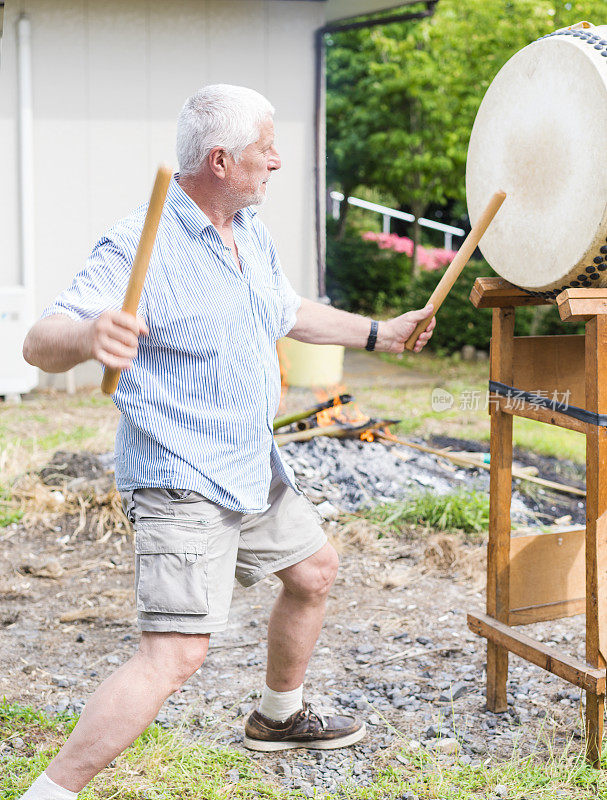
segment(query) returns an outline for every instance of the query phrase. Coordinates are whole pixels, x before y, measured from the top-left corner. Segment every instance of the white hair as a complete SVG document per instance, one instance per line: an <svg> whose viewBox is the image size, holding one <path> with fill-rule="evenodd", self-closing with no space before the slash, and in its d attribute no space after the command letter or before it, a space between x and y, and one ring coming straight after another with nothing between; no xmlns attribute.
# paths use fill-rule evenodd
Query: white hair
<svg viewBox="0 0 607 800"><path fill-rule="evenodd" d="M176 151L181 175L192 175L198 171L214 147L223 147L238 162L244 149L260 137L260 124L269 116L274 115L274 108L265 97L256 91L246 87L223 84L212 84L204 87L186 100L178 118Z"/></svg>

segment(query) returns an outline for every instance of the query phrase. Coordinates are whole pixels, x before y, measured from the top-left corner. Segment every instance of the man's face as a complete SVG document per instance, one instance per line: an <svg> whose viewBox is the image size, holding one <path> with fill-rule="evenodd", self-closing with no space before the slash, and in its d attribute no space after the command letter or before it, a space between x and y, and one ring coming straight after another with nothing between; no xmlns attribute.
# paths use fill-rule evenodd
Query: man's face
<svg viewBox="0 0 607 800"><path fill-rule="evenodd" d="M280 158L274 144L274 127L272 118L268 117L260 126L260 135L258 140L245 148L238 163L230 159L231 168L228 177L228 185L239 207L262 204L265 198L267 182L272 172L280 168L281 164Z"/></svg>

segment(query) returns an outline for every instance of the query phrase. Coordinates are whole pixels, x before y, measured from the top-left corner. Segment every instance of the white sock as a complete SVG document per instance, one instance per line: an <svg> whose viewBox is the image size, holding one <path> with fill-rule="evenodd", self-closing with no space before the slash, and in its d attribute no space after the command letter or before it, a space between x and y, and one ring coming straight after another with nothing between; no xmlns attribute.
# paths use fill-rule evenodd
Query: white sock
<svg viewBox="0 0 607 800"><path fill-rule="evenodd" d="M278 692L271 689L266 685L264 687L259 708L259 713L268 718L275 721L283 722L294 713L303 707L303 684L297 688L284 692Z"/></svg>
<svg viewBox="0 0 607 800"><path fill-rule="evenodd" d="M78 794L60 786L55 783L43 772L30 787L21 798L21 800L75 800Z"/></svg>

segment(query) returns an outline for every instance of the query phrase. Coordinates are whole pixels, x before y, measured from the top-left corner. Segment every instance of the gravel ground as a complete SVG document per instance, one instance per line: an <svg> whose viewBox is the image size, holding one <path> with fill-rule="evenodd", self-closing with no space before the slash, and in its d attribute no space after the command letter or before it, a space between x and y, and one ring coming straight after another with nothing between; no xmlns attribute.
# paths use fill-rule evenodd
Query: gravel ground
<svg viewBox="0 0 607 800"><path fill-rule="evenodd" d="M558 743L579 735L581 697L573 687L511 656L508 713L496 715L485 711L485 644L466 629L466 612L484 607L479 581L482 546L466 543L456 545L459 571L441 569L427 556L432 543L422 536L400 541L376 540L366 531L356 533L328 522L329 534L343 550L340 574L332 591L326 622L308 672L306 697L326 705L345 707L366 720L369 734L354 748L318 753L248 754L279 782L312 797L314 789L331 791L351 777L360 785L370 781L380 765L398 761L403 744L450 753L458 739L465 762L509 757L516 742L526 752L545 749L547 737ZM66 517L52 528L6 528L0 540L2 559L0 569L0 691L8 700L54 712L79 712L97 684L134 653L139 637L134 623L131 537L113 536L100 543L84 532L70 538L77 520ZM243 716L255 705L264 677L266 623L279 582L268 579L246 591L236 585L228 631L214 636L206 663L162 709L157 720L161 725L183 725L203 742L242 748ZM583 654L584 620L580 617L530 626L530 634L579 655ZM76 610L89 619L63 622Z"/></svg>

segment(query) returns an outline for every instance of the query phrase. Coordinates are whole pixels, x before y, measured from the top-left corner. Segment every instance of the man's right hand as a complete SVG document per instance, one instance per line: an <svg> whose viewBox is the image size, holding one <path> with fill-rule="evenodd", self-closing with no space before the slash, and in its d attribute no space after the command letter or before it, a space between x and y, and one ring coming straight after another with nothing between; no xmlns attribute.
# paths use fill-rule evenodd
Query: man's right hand
<svg viewBox="0 0 607 800"><path fill-rule="evenodd" d="M98 318L88 323L86 348L88 352L88 357L96 360L106 367L122 370L130 369L138 349L138 337L142 335L147 336L149 332L144 319L140 316L134 317L129 313L121 311L105 311Z"/></svg>

